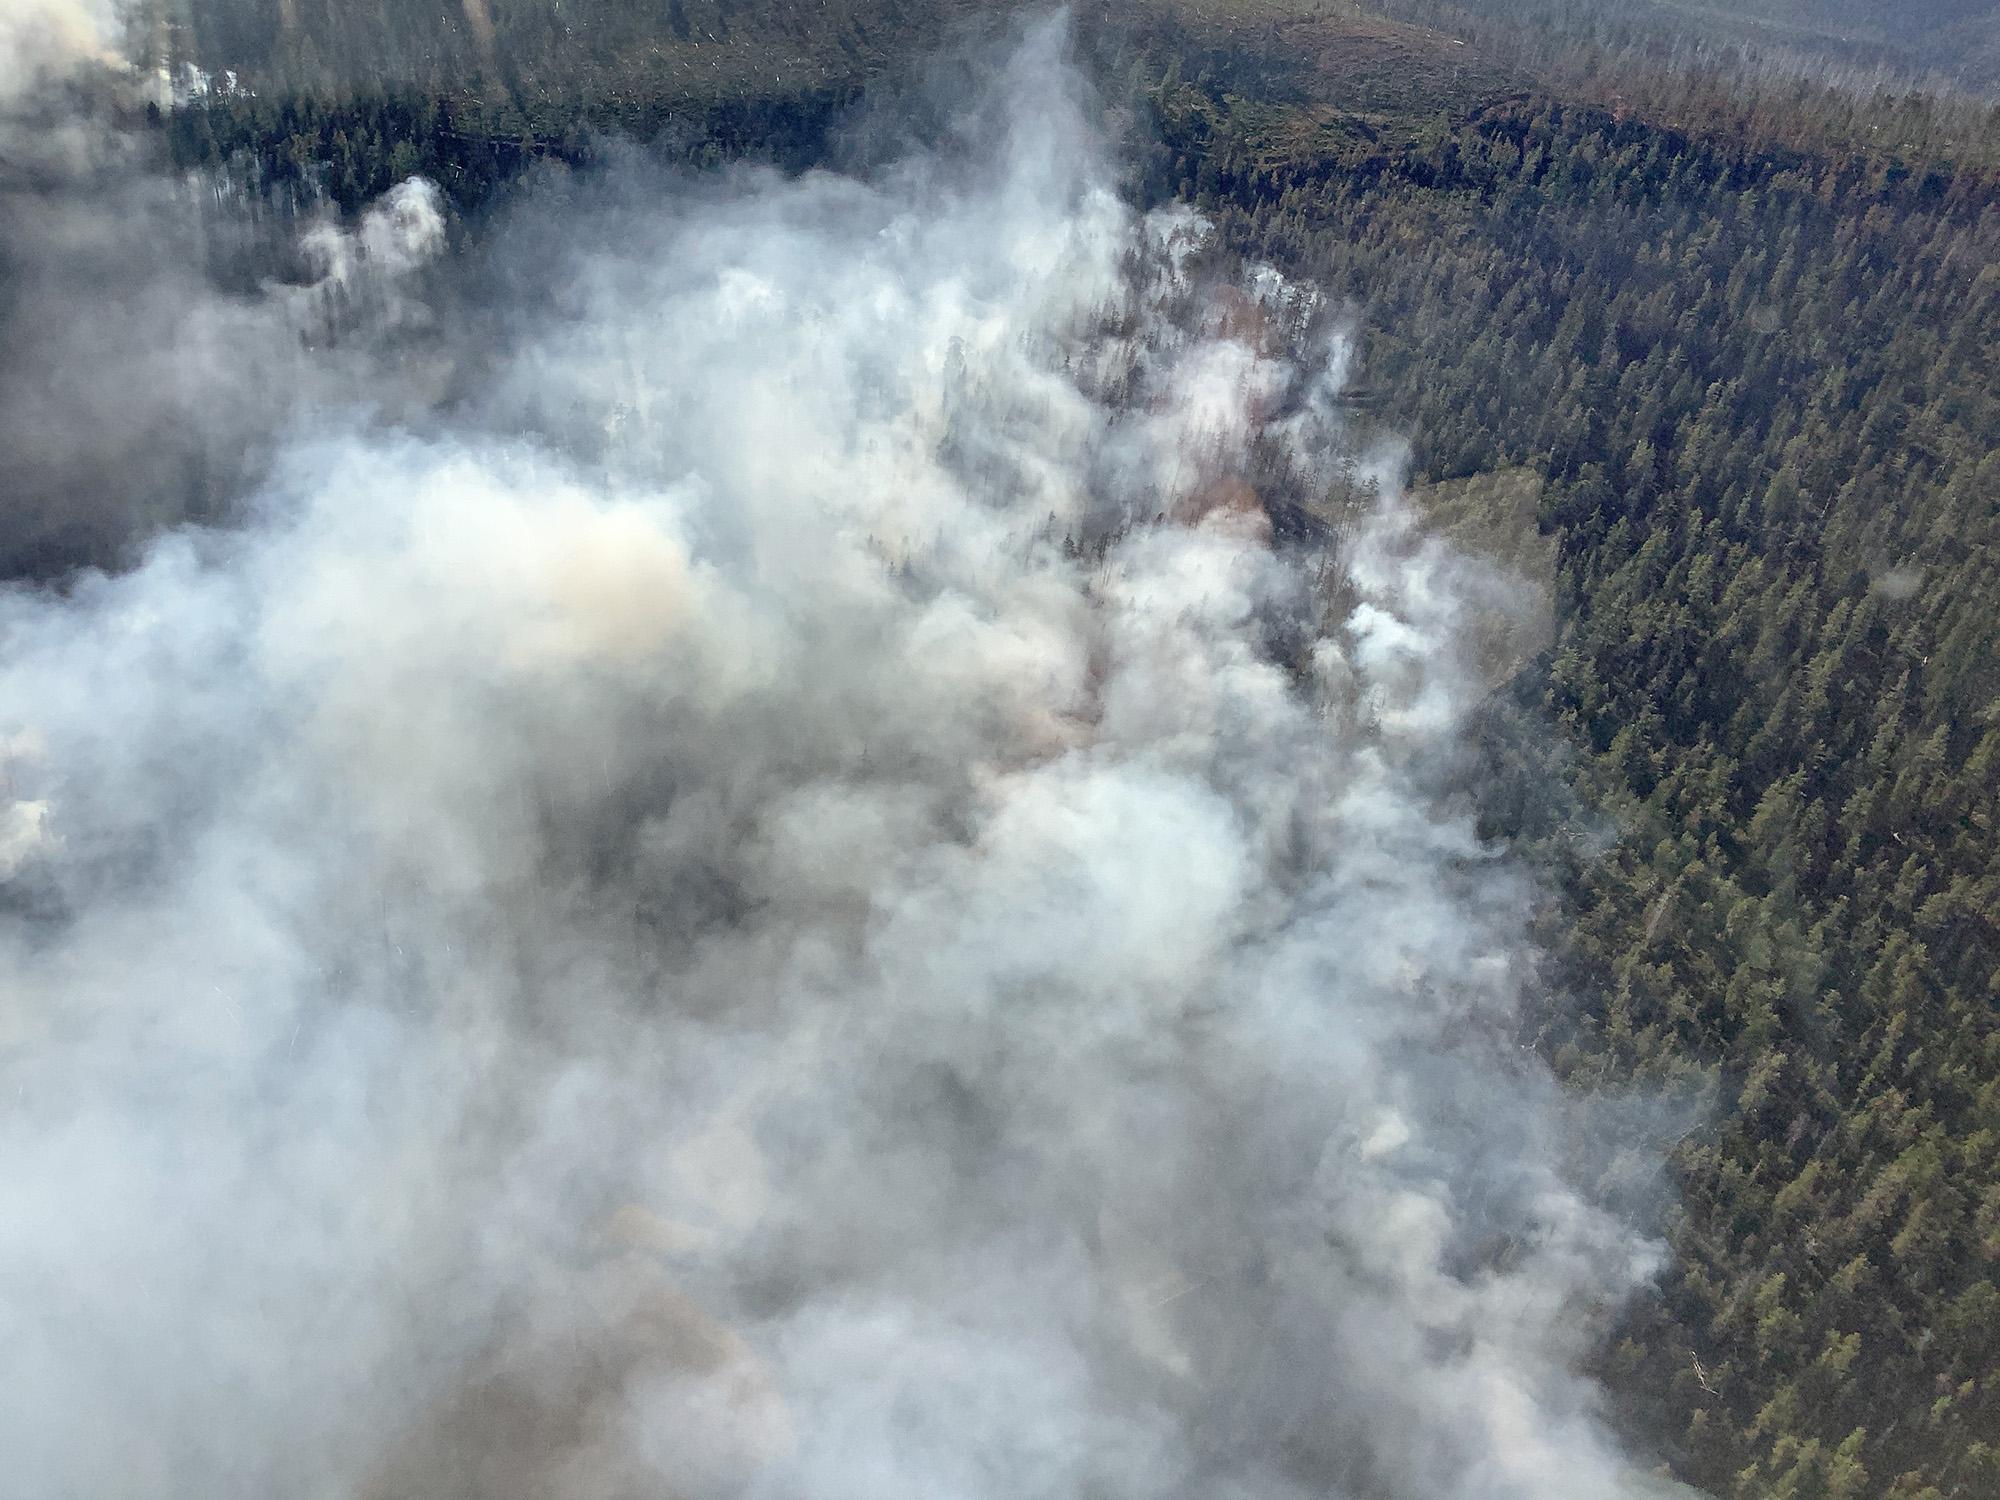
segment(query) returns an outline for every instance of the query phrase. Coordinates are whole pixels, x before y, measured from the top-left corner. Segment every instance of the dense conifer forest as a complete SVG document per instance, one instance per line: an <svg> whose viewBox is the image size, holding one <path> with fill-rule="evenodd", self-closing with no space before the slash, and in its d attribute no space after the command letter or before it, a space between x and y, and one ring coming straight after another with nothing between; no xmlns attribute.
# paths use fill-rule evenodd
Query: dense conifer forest
<svg viewBox="0 0 2000 1500"><path fill-rule="evenodd" d="M2000 1255L2000 927L1995 842L2000 700L1994 653L2000 486L1994 352L2000 325L2000 211L1990 173L1852 157L1783 155L1529 97L1480 112L1435 143L1350 170L1264 161L1193 106L1168 112L1169 138L1202 140L1175 163L1240 244L1350 288L1368 309L1368 372L1415 422L1418 474L1433 481L1520 467L1540 482L1540 523L1558 542L1558 642L1514 690L1561 726L1574 755L1561 772L1621 837L1599 856L1584 821L1547 819L1543 798L1503 799L1494 816L1540 842L1566 879L1547 933L1589 1009L1554 1019L1542 1038L1567 1076L1596 1085L1706 1075L1720 1096L1676 1151L1675 1270L1610 1358L1642 1426L1661 1418L1678 1469L1718 1493L1745 1495L1989 1494L2000 1481L1996 1260Z"/></svg>
<svg viewBox="0 0 2000 1500"><path fill-rule="evenodd" d="M1535 850L1551 884L1542 927L1557 964L1535 1041L1577 1088L1653 1100L1671 1118L1670 1268L1602 1352L1626 1424L1675 1474L1720 1497L1926 1500L2000 1495L2000 352L2000 109L1977 91L1993 79L1992 10L1969 4L1800 29L1801 7L1737 6L1763 32L1667 28L1677 7L1453 7L1412 0L1388 18L1343 5L1172 5L1078 18L1136 145L1135 194L1192 199L1217 221L1228 253L1267 259L1352 301L1371 420L1411 435L1418 493L1500 496L1554 553L1555 639L1495 696L1488 726L1487 825ZM537 162L584 166L619 134L698 167L751 156L797 170L819 159L859 84L903 48L942 34L952 9L905 0L787 6L675 0L656 38L649 7L555 3L433 12L298 0L274 9L205 0L177 20L202 66L242 81L153 111L162 146L182 166L225 172L287 210L353 209L413 172L442 183L466 234L506 184ZM1870 83L1802 67L1837 43L1876 70ZM1772 28L1790 26L1786 66L1773 65Z"/></svg>

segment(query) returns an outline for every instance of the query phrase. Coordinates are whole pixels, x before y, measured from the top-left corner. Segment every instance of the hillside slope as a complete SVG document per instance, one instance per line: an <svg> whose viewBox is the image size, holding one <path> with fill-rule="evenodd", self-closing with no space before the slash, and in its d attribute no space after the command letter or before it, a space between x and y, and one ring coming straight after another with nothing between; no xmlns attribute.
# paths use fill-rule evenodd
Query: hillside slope
<svg viewBox="0 0 2000 1500"><path fill-rule="evenodd" d="M1671 1270L1604 1357L1632 1430L1715 1495L1980 1500L2000 1487L2000 818L2000 190L1991 145L1935 100L1865 98L1687 66L1663 83L1644 56L1598 51L1574 93L1440 24L1392 23L1344 5L1179 1L1082 14L1114 98L1136 110L1137 192L1199 200L1234 250L1301 271L1355 304L1377 421L1414 434L1416 478L1460 534L1521 531L1509 517L1530 496L1555 571L1555 641L1494 700L1486 791L1489 829L1537 851L1555 894L1543 921L1560 982L1533 1038L1577 1086L1675 1103ZM745 153L810 163L857 82L978 9L871 0L838 7L681 0L658 32L638 8L597 7L587 37L554 1L439 14L293 3L280 12L195 0L198 53L310 85L180 112L166 126L184 163L257 160L271 181L354 205L413 169L437 175L468 210L538 156L588 160L595 126L666 134L661 151L698 165ZM1770 6L1735 14L1827 30L1839 12ZM347 88L347 73L394 54L393 87ZM1609 1171L1603 1192L1648 1201Z"/></svg>

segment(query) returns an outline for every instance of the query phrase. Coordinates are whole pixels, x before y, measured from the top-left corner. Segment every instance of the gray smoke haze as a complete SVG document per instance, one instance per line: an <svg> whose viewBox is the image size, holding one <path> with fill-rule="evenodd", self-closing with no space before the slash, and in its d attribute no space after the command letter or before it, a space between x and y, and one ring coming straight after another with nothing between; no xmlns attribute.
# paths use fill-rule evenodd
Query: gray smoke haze
<svg viewBox="0 0 2000 1500"><path fill-rule="evenodd" d="M124 66L117 48L118 20L113 0L5 0L0 5L0 106L10 105L54 78L64 78L79 67L93 63L115 69Z"/></svg>
<svg viewBox="0 0 2000 1500"><path fill-rule="evenodd" d="M442 245L441 204L428 184L407 186L356 227L321 226L305 234L222 180L156 170L157 140L118 125L141 110L151 81L117 55L122 27L108 0L0 0L0 544L0 576L56 579L84 566L130 567L150 536L184 522L230 519L240 495L265 474L286 434L306 413L364 402L408 415L433 400L432 372L406 359L414 306L399 286Z"/></svg>
<svg viewBox="0 0 2000 1500"><path fill-rule="evenodd" d="M241 525L168 529L129 571L0 593L0 1336L11 1374L0 1422L8 1492L30 1497L1165 1497L1608 1500L1658 1492L1609 1437L1578 1362L1655 1251L1565 1183L1557 1091L1508 1026L1536 966L1523 936L1531 889L1438 780L1477 685L1462 644L1489 580L1418 533L1396 496L1395 457L1346 454L1336 406L1347 346L1317 298L1269 273L1220 289L1193 273L1206 226L1185 210L1135 215L1055 25L1033 31L969 115L964 144L858 177L756 174L547 187L521 210L508 332L476 403L400 427L312 388L289 405ZM1384 491L1333 559L1273 547L1252 481L1323 490L1342 460L1362 462ZM389 306L397 273L434 249L435 199L414 184L316 262Z"/></svg>

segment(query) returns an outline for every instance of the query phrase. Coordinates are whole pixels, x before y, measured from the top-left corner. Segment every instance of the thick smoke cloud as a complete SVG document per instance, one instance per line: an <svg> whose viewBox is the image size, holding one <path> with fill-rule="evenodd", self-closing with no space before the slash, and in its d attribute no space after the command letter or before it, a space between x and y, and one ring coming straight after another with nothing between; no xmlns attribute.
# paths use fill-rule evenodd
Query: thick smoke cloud
<svg viewBox="0 0 2000 1500"><path fill-rule="evenodd" d="M413 302L400 288L442 245L441 207L429 186L407 187L351 232L327 224L305 234L227 181L157 171L158 139L117 123L138 118L157 81L117 55L123 27L111 4L84 0L0 0L0 497L0 576L57 579L85 566L129 567L152 536L185 522L227 520L245 489L264 474L286 432L304 413L362 402L407 415L435 399L434 370L407 360Z"/></svg>
<svg viewBox="0 0 2000 1500"><path fill-rule="evenodd" d="M55 78L66 77L80 66L93 63L115 69L123 66L116 45L118 28L115 10L108 0L8 0L0 9L0 105L11 104Z"/></svg>
<svg viewBox="0 0 2000 1500"><path fill-rule="evenodd" d="M0 1424L11 1492L31 1496L705 1497L1340 1496L1355 1500L1602 1500L1655 1493L1607 1435L1577 1362L1653 1252L1564 1183L1554 1088L1507 1026L1532 969L1522 875L1480 841L1438 777L1476 688L1461 648L1476 592L1468 566L1419 536L1395 497L1393 459L1344 454L1336 403L1346 346L1312 297L1267 273L1234 290L1203 285L1195 216L1131 211L1053 27L1013 56L960 144L873 173L548 185L501 242L523 297L477 401L402 427L323 398L290 413L241 525L168 531L130 571L1 595L0 1334L13 1376ZM1313 491L1358 456L1384 488L1333 562L1273 546L1256 488ZM320 276L371 284L433 250L426 190L410 186L357 238L319 246Z"/></svg>

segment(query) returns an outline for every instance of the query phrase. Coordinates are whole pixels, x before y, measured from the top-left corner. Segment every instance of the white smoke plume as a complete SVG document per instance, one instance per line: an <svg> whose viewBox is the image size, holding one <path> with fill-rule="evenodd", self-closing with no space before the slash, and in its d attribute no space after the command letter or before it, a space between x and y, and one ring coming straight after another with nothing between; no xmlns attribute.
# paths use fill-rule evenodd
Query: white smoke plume
<svg viewBox="0 0 2000 1500"><path fill-rule="evenodd" d="M125 65L117 49L118 19L112 0L0 0L0 109L47 81L66 77L79 67L91 64L121 70Z"/></svg>
<svg viewBox="0 0 2000 1500"><path fill-rule="evenodd" d="M114 50L124 20L160 12L87 0L0 0L0 498L0 576L57 580L85 565L128 567L151 536L189 520L225 520L267 466L295 417L338 405L417 411L431 402L430 371L390 346L423 324L424 303L405 286L444 246L442 202L429 183L406 183L350 230L327 221L301 234L230 179L161 172L161 134L120 125L142 117L149 80Z"/></svg>
<svg viewBox="0 0 2000 1500"><path fill-rule="evenodd" d="M1054 26L1032 33L967 125L980 144L872 173L547 185L514 227L522 299L478 401L404 428L324 405L289 437L242 525L169 531L130 572L0 594L0 1331L11 1377L0 1420L8 1492L27 1497L962 1497L1336 1496L1351 1500L1613 1500L1655 1492L1608 1435L1578 1363L1653 1251L1564 1182L1554 1086L1507 1030L1532 969L1522 874L1480 840L1435 773L1477 691L1463 664L1464 565L1415 533L1384 460L1380 510L1357 518L1336 566L1272 544L1255 485L1324 486L1342 441L1331 403L1346 357L1308 297L1266 274L1242 294L1200 284L1191 213L1134 214ZM432 200L411 187L326 264L430 253Z"/></svg>

